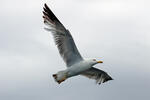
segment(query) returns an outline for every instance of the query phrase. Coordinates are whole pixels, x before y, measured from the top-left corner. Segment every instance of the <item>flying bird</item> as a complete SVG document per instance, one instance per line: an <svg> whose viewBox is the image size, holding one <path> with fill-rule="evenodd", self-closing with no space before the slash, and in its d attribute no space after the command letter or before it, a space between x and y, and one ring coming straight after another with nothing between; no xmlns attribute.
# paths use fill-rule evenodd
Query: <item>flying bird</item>
<svg viewBox="0 0 150 100"><path fill-rule="evenodd" d="M46 3L43 8L43 15L44 23L49 27L45 28L46 30L51 32L54 38L55 44L57 45L58 49L59 52L61 56L66 64L67 69L57 72L58 73L51 75L53 76L55 81L59 84L69 78L78 75L82 75L87 77L91 79L95 79L96 81L96 83L100 84L108 81L113 79L107 74L107 73L99 69L93 67L94 65L99 63L103 63L103 61L98 61L95 59L91 59L85 60L80 54L78 50L71 34L68 29L67 30L64 26L58 19L50 9L47 5Z"/></svg>

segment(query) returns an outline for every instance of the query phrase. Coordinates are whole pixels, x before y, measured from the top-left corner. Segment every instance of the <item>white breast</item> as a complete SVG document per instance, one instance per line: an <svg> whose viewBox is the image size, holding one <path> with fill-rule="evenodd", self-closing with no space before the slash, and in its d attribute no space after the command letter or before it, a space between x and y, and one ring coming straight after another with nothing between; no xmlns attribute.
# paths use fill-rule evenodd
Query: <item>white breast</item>
<svg viewBox="0 0 150 100"><path fill-rule="evenodd" d="M86 61L82 61L78 63L73 65L74 66L68 67L67 71L68 69L68 77L74 76L79 74L84 71L85 71L93 66L90 65L92 64L90 64Z"/></svg>

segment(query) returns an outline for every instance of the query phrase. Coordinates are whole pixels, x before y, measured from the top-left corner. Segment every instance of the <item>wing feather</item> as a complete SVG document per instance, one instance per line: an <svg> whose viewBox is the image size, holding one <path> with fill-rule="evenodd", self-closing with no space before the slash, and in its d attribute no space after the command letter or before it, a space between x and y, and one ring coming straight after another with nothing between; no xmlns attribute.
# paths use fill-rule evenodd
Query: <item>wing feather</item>
<svg viewBox="0 0 150 100"><path fill-rule="evenodd" d="M93 67L88 70L80 74L87 77L91 79L95 79L96 81L96 83L100 84L106 82L110 80L113 80L107 73L99 69Z"/></svg>
<svg viewBox="0 0 150 100"><path fill-rule="evenodd" d="M61 56L65 62L67 66L68 67L82 60L83 60L83 59L78 51L78 50L70 33L63 25L53 13L45 3L43 10L44 9L43 13L44 23L49 27L44 29L47 29L45 30L51 31L55 41L56 46L57 45L59 52Z"/></svg>

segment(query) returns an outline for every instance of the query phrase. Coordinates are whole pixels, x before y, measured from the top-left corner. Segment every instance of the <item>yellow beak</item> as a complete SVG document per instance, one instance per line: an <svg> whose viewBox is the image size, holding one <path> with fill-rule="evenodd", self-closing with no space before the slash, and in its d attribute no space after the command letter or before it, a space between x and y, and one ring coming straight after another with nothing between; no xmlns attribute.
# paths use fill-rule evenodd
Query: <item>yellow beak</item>
<svg viewBox="0 0 150 100"><path fill-rule="evenodd" d="M97 63L103 63L103 61L97 61Z"/></svg>

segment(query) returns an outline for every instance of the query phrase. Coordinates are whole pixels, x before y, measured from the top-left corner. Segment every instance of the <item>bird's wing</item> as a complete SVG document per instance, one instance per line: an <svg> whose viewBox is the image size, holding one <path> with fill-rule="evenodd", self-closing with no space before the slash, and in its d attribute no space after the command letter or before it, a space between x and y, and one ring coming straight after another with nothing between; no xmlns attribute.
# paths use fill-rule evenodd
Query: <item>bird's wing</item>
<svg viewBox="0 0 150 100"><path fill-rule="evenodd" d="M110 80L113 80L107 73L103 71L93 67L91 68L88 70L87 70L80 74L87 77L91 79L95 79L96 81L96 83L100 84Z"/></svg>
<svg viewBox="0 0 150 100"><path fill-rule="evenodd" d="M67 66L68 67L82 60L83 60L83 59L78 51L78 50L70 33L63 25L53 13L45 3L43 10L44 8L43 14L44 22L48 27L49 28L44 28L47 30L52 32L55 42L56 46L57 45L59 52L61 56L65 62Z"/></svg>

